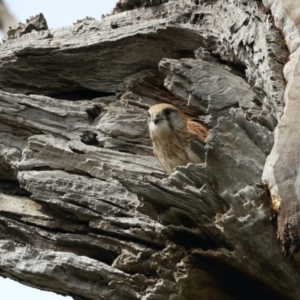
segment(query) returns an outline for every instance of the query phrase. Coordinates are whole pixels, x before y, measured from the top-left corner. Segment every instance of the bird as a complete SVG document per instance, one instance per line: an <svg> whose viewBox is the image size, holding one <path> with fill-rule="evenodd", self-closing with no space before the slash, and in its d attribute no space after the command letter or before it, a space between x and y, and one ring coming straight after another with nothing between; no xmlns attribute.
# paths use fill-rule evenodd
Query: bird
<svg viewBox="0 0 300 300"><path fill-rule="evenodd" d="M190 162L195 163L200 163L202 162L198 155L192 150L190 141L194 141L203 144L207 136L208 128L203 124L194 121L173 105L166 103L160 103L150 107L148 111L148 122L150 137L152 141L154 154L157 158L165 172L169 175L173 172L174 168L180 165L185 165Z"/></svg>

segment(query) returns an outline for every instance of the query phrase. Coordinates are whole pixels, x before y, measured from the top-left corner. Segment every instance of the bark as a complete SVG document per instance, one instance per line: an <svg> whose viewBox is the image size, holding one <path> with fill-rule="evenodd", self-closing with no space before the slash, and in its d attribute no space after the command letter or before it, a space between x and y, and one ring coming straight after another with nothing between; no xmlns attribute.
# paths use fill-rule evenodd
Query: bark
<svg viewBox="0 0 300 300"><path fill-rule="evenodd" d="M164 1L120 0L113 13L99 21L89 18L79 21L73 26L49 30L42 15L30 19L20 27L12 29L0 51L0 274L31 286L80 299L159 299L188 300L207 299L300 299L300 279L297 266L298 238L298 163L297 72L299 36L296 4L291 1L247 1L239 0L187 1ZM178 167L168 178L153 155L147 127L147 107L160 102L172 103L194 118L203 120L210 128L205 147L193 144L193 149L206 160L203 164Z"/></svg>
<svg viewBox="0 0 300 300"><path fill-rule="evenodd" d="M297 101L299 86L299 49L297 42L300 38L299 31L300 25L297 13L299 7L289 0L287 1L265 1L267 6L271 9L275 17L276 24L282 31L285 37L286 42L290 52L290 57L283 70L287 83L284 95L284 113L275 132L275 144L266 164L264 172L264 179L270 187L273 205L279 211L278 222L278 237L281 243L283 253L290 256L294 256L298 262L300 257L293 255L300 251L300 244L299 240L300 234L300 218L299 214L300 210L299 202L300 198L299 181L299 161L297 153L300 146L298 135L299 119L298 117L299 105Z"/></svg>

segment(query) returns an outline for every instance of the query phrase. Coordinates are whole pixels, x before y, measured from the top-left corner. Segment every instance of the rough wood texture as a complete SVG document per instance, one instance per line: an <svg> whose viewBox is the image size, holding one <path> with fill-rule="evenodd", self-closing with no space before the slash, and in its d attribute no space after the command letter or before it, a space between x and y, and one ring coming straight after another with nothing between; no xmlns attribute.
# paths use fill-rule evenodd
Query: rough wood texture
<svg viewBox="0 0 300 300"><path fill-rule="evenodd" d="M291 259L284 256L276 239L277 221L273 205L280 201L279 222L279 238L289 210L288 201L297 207L297 201L291 202L287 173L280 174L279 167L286 163L286 171L293 172L298 168L296 154L289 158L285 145L295 145L297 107L295 89L291 87L296 84L297 40L291 42L291 58L285 70L288 85L286 90L282 71L289 55L283 37L297 36L296 23L285 11L293 11L293 4L284 9L278 0L273 2L269 9L277 16L275 28L268 8L259 1L228 0L200 1L161 1L121 0L112 14L99 21L89 18L79 21L72 27L26 32L19 37L8 39L0 49L0 274L28 285L81 299L197 300L202 299L300 299L300 276ZM172 103L194 119L201 118L210 129L206 145L192 145L193 149L205 160L204 164L180 166L168 178L153 155L147 127L147 108L159 102ZM286 255L297 251L297 239L286 245L286 236L283 242ZM265 179L269 184L272 195L262 181L263 170ZM291 223L297 227L297 209ZM292 183L297 183L297 175L291 175ZM287 126L288 112L293 116ZM286 107L282 110L283 96Z"/></svg>
<svg viewBox="0 0 300 300"><path fill-rule="evenodd" d="M278 235L284 254L290 256L300 251L300 201L299 178L299 169L300 165L298 155L300 147L299 132L299 110L300 108L298 99L299 91L299 58L300 52L299 43L300 37L299 32L300 24L298 15L299 7L292 1L289 0L285 1L264 1L265 5L269 8L274 15L275 24L280 28L285 36L285 40L291 54L287 63L283 71L287 84L284 96L284 112L279 125L276 129L275 134L275 144L266 164L263 178L268 184L271 191L272 200L274 208L278 211ZM299 265L299 255L293 255Z"/></svg>

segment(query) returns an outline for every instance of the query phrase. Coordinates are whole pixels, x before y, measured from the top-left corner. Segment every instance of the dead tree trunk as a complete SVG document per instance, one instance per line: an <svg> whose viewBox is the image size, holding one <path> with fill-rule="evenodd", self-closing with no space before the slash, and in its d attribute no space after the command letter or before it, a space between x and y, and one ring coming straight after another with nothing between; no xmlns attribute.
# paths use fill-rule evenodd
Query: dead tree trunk
<svg viewBox="0 0 300 300"><path fill-rule="evenodd" d="M81 299L147 300L249 299L300 299L300 279L297 267L297 253L299 249L299 161L297 151L300 147L298 135L299 111L298 94L300 23L295 2L291 0L248 0L164 1L120 0L113 14L99 21L87 18L70 27L48 30L42 15L29 20L26 24L10 30L6 41L0 49L0 274L28 285ZM189 115L204 120L210 129L205 149L205 164L178 167L171 176L167 177L153 156L147 128L147 107L160 102L167 102L181 108Z"/></svg>

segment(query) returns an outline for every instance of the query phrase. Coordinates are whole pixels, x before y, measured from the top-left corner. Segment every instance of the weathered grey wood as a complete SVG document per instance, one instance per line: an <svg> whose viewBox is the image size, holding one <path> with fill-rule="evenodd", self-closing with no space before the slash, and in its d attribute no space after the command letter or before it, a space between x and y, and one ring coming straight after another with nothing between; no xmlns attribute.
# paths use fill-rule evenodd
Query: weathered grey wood
<svg viewBox="0 0 300 300"><path fill-rule="evenodd" d="M299 254L295 254L300 250L299 236L300 238L300 220L299 213L300 209L299 205L300 201L299 186L299 162L298 155L300 147L299 140L299 105L298 101L299 89L299 65L298 61L300 53L299 44L299 30L300 26L298 17L299 7L295 6L293 1L263 1L275 16L274 20L276 25L281 29L286 37L286 43L290 50L289 62L285 66L283 70L287 83L287 87L284 96L284 113L275 132L275 144L266 164L263 178L270 188L273 207L278 213L278 238L281 244L282 250L286 255L291 256L297 259L297 264L299 264Z"/></svg>
<svg viewBox="0 0 300 300"><path fill-rule="evenodd" d="M80 20L71 27L33 31L9 36L0 51L0 275L21 281L25 284L80 299L164 299L188 300L209 299L300 299L300 276L291 259L282 254L276 236L276 215L271 206L271 199L287 190L284 181L278 179L278 166L284 165L286 154L278 135L288 138L283 130L287 113L294 109L294 117L299 113L296 106L281 108L286 84L281 71L289 58L284 39L289 36L289 28L295 21L287 19L279 0L270 5L272 13L285 17L276 20L277 29L271 21L268 9L257 1L232 0L228 1L168 1L120 0L112 14L99 21L90 18ZM202 119L210 129L205 145L191 145L196 153L203 158L204 163L177 167L168 178L153 155L147 127L147 108L159 102L171 103L196 120ZM285 76L296 71L296 55L285 68ZM294 56L298 50L296 39L292 44ZM272 193L262 182L262 171ZM273 166L279 152L281 164ZM286 167L297 160L295 154ZM279 213L279 225L285 220ZM279 122L275 137L275 147L273 132ZM265 165L269 153L271 163Z"/></svg>

